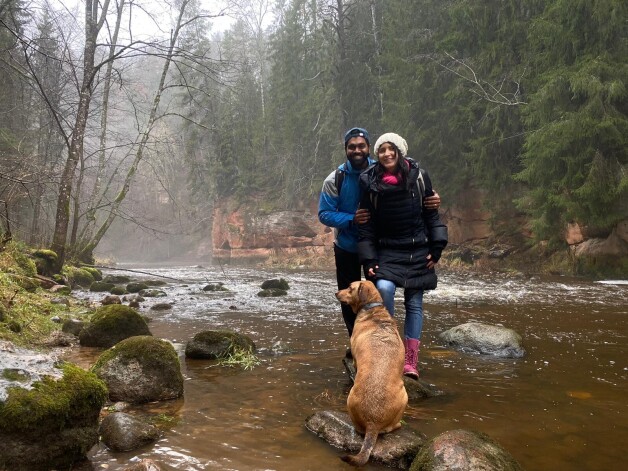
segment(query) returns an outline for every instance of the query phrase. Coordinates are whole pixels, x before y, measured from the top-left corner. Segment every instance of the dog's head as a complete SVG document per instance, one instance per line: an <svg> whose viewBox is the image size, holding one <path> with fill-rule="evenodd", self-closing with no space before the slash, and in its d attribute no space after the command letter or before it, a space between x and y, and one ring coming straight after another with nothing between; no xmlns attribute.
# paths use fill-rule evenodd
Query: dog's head
<svg viewBox="0 0 628 471"><path fill-rule="evenodd" d="M371 281L358 281L351 283L348 289L341 290L336 293L336 298L343 304L350 305L354 313L357 313L364 306L370 303L382 303L382 298L379 292L375 286Z"/></svg>

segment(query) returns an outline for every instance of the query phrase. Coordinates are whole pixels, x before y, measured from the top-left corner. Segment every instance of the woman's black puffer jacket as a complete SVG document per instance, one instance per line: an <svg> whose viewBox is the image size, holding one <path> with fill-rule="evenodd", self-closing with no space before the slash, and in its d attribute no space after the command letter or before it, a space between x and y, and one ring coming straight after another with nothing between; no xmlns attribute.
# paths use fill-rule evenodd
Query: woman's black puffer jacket
<svg viewBox="0 0 628 471"><path fill-rule="evenodd" d="M369 209L371 216L369 222L359 226L359 250L360 260L366 271L377 266L375 279L384 279L392 281L399 287L417 289L436 289L437 279L434 269L427 269L427 257L429 253L436 263L448 241L447 226L441 221L437 210L426 210L421 204L423 200L418 191L417 180L420 170L425 184L425 196L432 196L433 192L430 178L425 170L421 170L414 160L406 158L409 165L408 183L392 186L379 181L377 177L377 163L360 175L360 185L362 193L360 207Z"/></svg>

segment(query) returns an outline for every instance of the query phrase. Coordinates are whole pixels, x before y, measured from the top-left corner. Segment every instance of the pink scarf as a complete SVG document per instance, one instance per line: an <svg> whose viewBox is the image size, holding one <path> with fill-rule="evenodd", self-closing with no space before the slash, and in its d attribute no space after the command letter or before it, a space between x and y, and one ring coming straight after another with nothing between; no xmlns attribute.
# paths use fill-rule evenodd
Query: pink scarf
<svg viewBox="0 0 628 471"><path fill-rule="evenodd" d="M382 182L389 185L398 185L401 181L401 173L393 174L387 171L382 175ZM405 164L409 169L409 163L408 161L404 159Z"/></svg>

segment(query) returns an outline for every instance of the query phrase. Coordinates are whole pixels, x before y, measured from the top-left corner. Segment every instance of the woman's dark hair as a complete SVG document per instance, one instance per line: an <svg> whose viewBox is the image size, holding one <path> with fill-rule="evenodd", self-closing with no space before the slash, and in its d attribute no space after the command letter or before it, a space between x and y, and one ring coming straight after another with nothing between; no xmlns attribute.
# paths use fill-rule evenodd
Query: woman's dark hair
<svg viewBox="0 0 628 471"><path fill-rule="evenodd" d="M407 181L408 183L409 167L397 146L394 143L390 142L389 143L395 151L398 158L397 162L397 166L394 173L400 175L401 179L401 184L404 188L408 188ZM384 166L380 164L376 166L376 179L380 183L385 172Z"/></svg>

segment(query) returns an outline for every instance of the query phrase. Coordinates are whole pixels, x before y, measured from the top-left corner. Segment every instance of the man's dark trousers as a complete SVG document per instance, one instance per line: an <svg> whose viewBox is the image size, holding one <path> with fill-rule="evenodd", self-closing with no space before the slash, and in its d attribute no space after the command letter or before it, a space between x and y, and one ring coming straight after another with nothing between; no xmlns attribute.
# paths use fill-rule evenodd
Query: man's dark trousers
<svg viewBox="0 0 628 471"><path fill-rule="evenodd" d="M335 258L338 289L341 290L349 287L352 282L361 280L361 268L358 254L346 251L334 245L334 252ZM348 330L349 336L351 336L355 322L356 316L350 306L346 305L341 306L344 321Z"/></svg>

